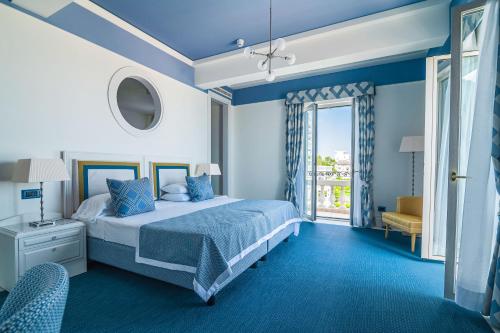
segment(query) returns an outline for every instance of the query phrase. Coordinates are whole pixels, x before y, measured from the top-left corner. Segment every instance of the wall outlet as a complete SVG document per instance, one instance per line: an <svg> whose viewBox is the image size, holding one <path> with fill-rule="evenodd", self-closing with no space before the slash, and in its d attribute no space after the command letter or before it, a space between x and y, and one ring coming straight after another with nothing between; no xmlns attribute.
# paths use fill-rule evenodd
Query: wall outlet
<svg viewBox="0 0 500 333"><path fill-rule="evenodd" d="M26 190L21 190L21 198L22 200L27 199L31 199L40 198L41 195L40 190L41 189L24 189Z"/></svg>
<svg viewBox="0 0 500 333"><path fill-rule="evenodd" d="M378 206L378 212L386 212L386 207L384 206Z"/></svg>

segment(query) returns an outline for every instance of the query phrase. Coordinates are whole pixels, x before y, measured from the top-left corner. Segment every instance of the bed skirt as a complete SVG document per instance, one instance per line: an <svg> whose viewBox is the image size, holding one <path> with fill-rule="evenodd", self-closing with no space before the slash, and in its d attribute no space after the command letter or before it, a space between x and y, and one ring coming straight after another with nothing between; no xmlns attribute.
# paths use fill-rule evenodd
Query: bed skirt
<svg viewBox="0 0 500 333"><path fill-rule="evenodd" d="M193 283L195 275L193 273L171 270L148 265L135 262L135 248L117 243L105 241L101 239L88 236L87 242L88 259L156 279L192 290L194 289ZM228 279L221 283L219 291L253 264L263 257L282 241L294 233L294 225L289 225L271 238L252 251L232 267L233 274Z"/></svg>

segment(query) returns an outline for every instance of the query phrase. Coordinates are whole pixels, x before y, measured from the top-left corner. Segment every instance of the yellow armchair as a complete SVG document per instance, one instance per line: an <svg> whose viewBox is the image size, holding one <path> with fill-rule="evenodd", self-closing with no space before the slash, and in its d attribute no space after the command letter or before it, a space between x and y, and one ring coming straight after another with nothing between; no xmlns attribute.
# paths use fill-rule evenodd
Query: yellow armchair
<svg viewBox="0 0 500 333"><path fill-rule="evenodd" d="M389 233L389 229L398 229L411 235L411 248L412 254L415 250L416 236L422 233L422 213L423 201L422 197L406 197L397 197L397 205L396 212L386 212L382 213L382 220L385 226L385 238L388 238Z"/></svg>

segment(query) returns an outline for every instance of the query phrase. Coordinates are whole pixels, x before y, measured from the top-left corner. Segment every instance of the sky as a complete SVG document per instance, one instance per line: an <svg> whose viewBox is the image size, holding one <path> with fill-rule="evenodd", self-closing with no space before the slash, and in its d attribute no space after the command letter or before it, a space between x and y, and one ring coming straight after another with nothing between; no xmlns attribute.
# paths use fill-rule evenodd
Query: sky
<svg viewBox="0 0 500 333"><path fill-rule="evenodd" d="M318 154L322 156L334 156L334 151L344 151L351 152L351 134L352 130L351 115L351 106L347 106L343 107L339 107L327 109L319 109L318 112L318 120L317 118L318 128L317 132L318 138Z"/></svg>

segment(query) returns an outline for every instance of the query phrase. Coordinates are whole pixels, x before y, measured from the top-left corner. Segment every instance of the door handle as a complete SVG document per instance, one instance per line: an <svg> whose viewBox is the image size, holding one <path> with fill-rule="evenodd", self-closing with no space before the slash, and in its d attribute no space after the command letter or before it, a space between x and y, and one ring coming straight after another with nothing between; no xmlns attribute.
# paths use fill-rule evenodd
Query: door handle
<svg viewBox="0 0 500 333"><path fill-rule="evenodd" d="M464 176L456 175L458 174L454 171L452 171L450 178L452 182L454 182L458 179L467 179L470 177Z"/></svg>

